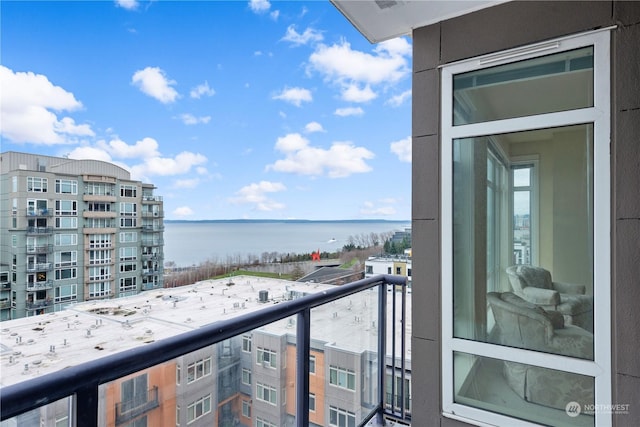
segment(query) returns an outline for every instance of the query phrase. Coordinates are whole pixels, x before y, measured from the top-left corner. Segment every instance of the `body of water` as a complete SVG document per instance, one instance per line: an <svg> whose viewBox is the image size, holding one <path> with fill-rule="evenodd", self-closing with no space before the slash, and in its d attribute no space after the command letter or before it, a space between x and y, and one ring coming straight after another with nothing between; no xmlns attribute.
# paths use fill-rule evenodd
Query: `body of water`
<svg viewBox="0 0 640 427"><path fill-rule="evenodd" d="M374 233L378 234L397 231L403 231L411 226L410 221L256 221L204 221L200 222L165 222L164 241L164 262L172 261L178 266L188 266L207 261L221 262L244 261L250 256L259 259L264 252L289 253L309 253L317 250L331 252L339 250L347 243L350 236Z"/></svg>

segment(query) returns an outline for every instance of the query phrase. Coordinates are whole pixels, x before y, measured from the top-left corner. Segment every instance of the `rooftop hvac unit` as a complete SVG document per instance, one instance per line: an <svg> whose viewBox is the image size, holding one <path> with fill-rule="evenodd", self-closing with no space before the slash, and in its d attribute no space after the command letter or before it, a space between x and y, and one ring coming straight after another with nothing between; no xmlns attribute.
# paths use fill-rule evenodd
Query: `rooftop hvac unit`
<svg viewBox="0 0 640 427"><path fill-rule="evenodd" d="M268 291L266 290L260 290L259 293L259 302L267 302L268 300Z"/></svg>

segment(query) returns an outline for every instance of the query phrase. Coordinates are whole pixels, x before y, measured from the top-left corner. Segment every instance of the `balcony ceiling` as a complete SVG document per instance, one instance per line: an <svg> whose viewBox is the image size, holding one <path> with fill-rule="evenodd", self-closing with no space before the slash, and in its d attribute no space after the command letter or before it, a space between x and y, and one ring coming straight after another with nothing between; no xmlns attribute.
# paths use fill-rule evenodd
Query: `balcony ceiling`
<svg viewBox="0 0 640 427"><path fill-rule="evenodd" d="M448 19L459 16L504 2L506 0L474 0L470 1L458 0L374 0L330 0L334 5L371 43L376 43L405 35L410 35L413 29L432 24Z"/></svg>

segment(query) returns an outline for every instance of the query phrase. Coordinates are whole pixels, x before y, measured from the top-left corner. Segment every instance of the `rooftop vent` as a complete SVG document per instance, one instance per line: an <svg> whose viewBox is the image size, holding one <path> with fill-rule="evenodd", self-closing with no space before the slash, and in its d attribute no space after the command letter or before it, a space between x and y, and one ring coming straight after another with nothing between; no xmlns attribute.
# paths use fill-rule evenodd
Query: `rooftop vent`
<svg viewBox="0 0 640 427"><path fill-rule="evenodd" d="M390 8L399 4L399 2L394 0L375 0L375 2L379 8L383 10L386 9Z"/></svg>
<svg viewBox="0 0 640 427"><path fill-rule="evenodd" d="M259 302L267 302L268 300L268 291L266 290L260 290L259 293Z"/></svg>

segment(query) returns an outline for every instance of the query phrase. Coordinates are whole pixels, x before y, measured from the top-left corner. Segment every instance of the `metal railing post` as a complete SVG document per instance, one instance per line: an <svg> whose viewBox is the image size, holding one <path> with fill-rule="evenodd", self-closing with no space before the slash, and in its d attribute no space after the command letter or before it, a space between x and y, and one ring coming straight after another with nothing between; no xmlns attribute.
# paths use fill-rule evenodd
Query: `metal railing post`
<svg viewBox="0 0 640 427"><path fill-rule="evenodd" d="M377 421L379 425L384 425L385 399L386 355L386 298L387 300L386 289L388 284L385 282L379 285L378 318L379 323L378 328L378 370L379 380L378 401L379 409L377 415Z"/></svg>
<svg viewBox="0 0 640 427"><path fill-rule="evenodd" d="M308 308L301 311L297 314L296 337L296 351L297 355L296 368L296 425L299 427L307 427L309 424L309 393L310 341L310 324L311 310Z"/></svg>
<svg viewBox="0 0 640 427"><path fill-rule="evenodd" d="M76 404L76 421L75 425L85 427L98 427L98 422L99 382L92 382L83 385L77 392L75 396Z"/></svg>

